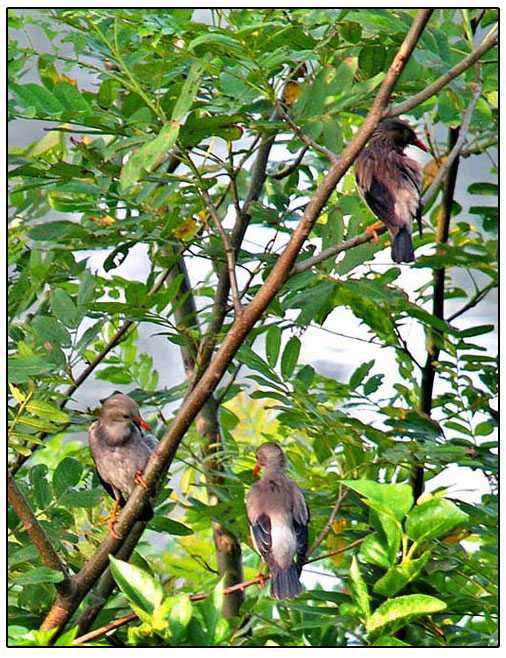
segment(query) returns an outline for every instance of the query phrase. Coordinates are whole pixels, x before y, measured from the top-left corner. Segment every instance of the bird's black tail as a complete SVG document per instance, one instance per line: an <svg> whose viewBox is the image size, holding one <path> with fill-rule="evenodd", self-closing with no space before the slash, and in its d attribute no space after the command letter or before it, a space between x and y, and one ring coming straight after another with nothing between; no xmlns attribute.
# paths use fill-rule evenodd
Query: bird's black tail
<svg viewBox="0 0 506 658"><path fill-rule="evenodd" d="M275 572L271 571L271 597L278 600L288 599L292 599L298 596L302 591L302 587L299 578L299 569L296 563L294 563L287 569L281 570L281 569Z"/></svg>
<svg viewBox="0 0 506 658"><path fill-rule="evenodd" d="M392 243L392 260L397 263L406 262L411 262L415 260L411 234L404 225L393 238Z"/></svg>

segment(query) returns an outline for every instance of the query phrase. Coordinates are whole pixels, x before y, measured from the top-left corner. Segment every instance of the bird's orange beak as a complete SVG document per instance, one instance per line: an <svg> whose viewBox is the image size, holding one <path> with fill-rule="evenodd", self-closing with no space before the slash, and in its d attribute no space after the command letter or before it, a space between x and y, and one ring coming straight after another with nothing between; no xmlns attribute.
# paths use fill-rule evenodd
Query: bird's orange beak
<svg viewBox="0 0 506 658"><path fill-rule="evenodd" d="M427 147L425 145L420 139L416 138L415 142L414 140L414 145L426 152L428 151Z"/></svg>
<svg viewBox="0 0 506 658"><path fill-rule="evenodd" d="M137 425L148 431L151 431L151 429L149 425L139 416L140 417L135 418L134 421Z"/></svg>
<svg viewBox="0 0 506 658"><path fill-rule="evenodd" d="M253 478L258 474L261 469L261 465L258 463L257 462L252 472L252 478Z"/></svg>

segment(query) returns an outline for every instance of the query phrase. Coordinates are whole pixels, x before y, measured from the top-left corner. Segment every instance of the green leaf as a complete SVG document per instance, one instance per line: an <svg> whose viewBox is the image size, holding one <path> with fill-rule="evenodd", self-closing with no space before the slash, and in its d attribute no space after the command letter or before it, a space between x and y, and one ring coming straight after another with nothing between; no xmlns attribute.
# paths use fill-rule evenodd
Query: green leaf
<svg viewBox="0 0 506 658"><path fill-rule="evenodd" d="M224 598L224 578L222 578L216 586L211 596L204 600L200 607L201 612L207 627L207 641L210 645L214 644L216 627L221 616Z"/></svg>
<svg viewBox="0 0 506 658"><path fill-rule="evenodd" d="M32 483L36 502L38 509L46 509L52 500L52 491L47 481L46 476L48 470L44 463L33 467L30 472L30 482Z"/></svg>
<svg viewBox="0 0 506 658"><path fill-rule="evenodd" d="M374 365L375 361L373 360L359 366L353 373L350 378L349 384L352 389L356 389L360 385L364 379L368 374Z"/></svg>
<svg viewBox="0 0 506 658"><path fill-rule="evenodd" d="M355 555L353 554L350 569L350 587L353 599L361 612L361 618L365 621L370 615L370 602L366 584L360 573L358 562Z"/></svg>
<svg viewBox="0 0 506 658"><path fill-rule="evenodd" d="M365 497L368 501L376 501L389 510L398 521L402 521L413 505L413 496L411 486L403 484L382 484L369 480L343 480L342 484L352 489Z"/></svg>
<svg viewBox="0 0 506 658"><path fill-rule="evenodd" d="M390 646L409 647L413 646L402 641L395 637L380 637L373 642L370 646L386 647Z"/></svg>
<svg viewBox="0 0 506 658"><path fill-rule="evenodd" d="M430 550L425 552L418 559L411 559L405 558L400 565L391 567L385 575L379 580L375 584L373 588L374 593L379 594L387 598L395 595L409 583L415 579L421 572L431 556Z"/></svg>
<svg viewBox="0 0 506 658"><path fill-rule="evenodd" d="M58 82L54 87L53 92L59 103L67 109L73 112L85 111L90 111L90 106L84 97L72 84L65 82Z"/></svg>
<svg viewBox="0 0 506 658"><path fill-rule="evenodd" d="M47 402L40 400L32 400L26 405L26 409L31 413L37 417L50 420L57 423L66 423L70 421L68 414L56 406Z"/></svg>
<svg viewBox="0 0 506 658"><path fill-rule="evenodd" d="M63 221L52 221L38 224L29 230L29 234L30 238L36 241L59 241L64 242L73 239L88 238L88 232L75 222Z"/></svg>
<svg viewBox="0 0 506 658"><path fill-rule="evenodd" d="M36 546L32 544L29 544L13 552L9 550L8 555L8 567L11 568L20 564L33 561L39 559L39 554L38 550Z"/></svg>
<svg viewBox="0 0 506 658"><path fill-rule="evenodd" d="M15 356L8 359L8 371L9 379L14 383L21 383L28 382L37 376L41 376L54 370L54 363L47 358L43 357L32 356L22 357Z"/></svg>
<svg viewBox="0 0 506 658"><path fill-rule="evenodd" d="M82 475L83 467L77 460L67 457L60 462L54 471L52 481L54 490L57 496L61 495L65 491L69 488L78 484Z"/></svg>
<svg viewBox="0 0 506 658"><path fill-rule="evenodd" d="M16 584L21 586L43 583L56 583L60 582L64 579L64 575L59 571L50 568L45 566L39 566L17 576L15 580Z"/></svg>
<svg viewBox="0 0 506 658"><path fill-rule="evenodd" d="M32 319L31 325L34 330L41 340L45 342L48 341L57 346L68 347L71 345L71 336L67 330L59 321L54 318L46 316L37 316Z"/></svg>
<svg viewBox="0 0 506 658"><path fill-rule="evenodd" d="M93 507L99 504L102 499L103 493L101 489L96 488L96 489L73 491L61 497L59 501L61 505L73 508L88 507Z"/></svg>
<svg viewBox="0 0 506 658"><path fill-rule="evenodd" d="M123 167L120 176L120 181L122 189L127 189L136 183L141 178L143 170L148 173L152 171L167 153L174 144L179 134L180 127L178 121L172 120L171 122L164 124L158 135L148 141L136 151Z"/></svg>
<svg viewBox="0 0 506 658"><path fill-rule="evenodd" d="M269 328L266 335L266 355L269 365L273 368L276 364L279 354L281 343L281 337L282 331L278 325L273 324Z"/></svg>
<svg viewBox="0 0 506 658"><path fill-rule="evenodd" d="M111 574L121 590L127 598L133 609L144 622L149 623L153 616L155 609L161 605L163 598L163 591L161 585L149 574L143 570L133 565L121 560L117 559L110 555L110 562Z"/></svg>
<svg viewBox="0 0 506 658"><path fill-rule="evenodd" d="M499 191L499 187L497 184L488 182L476 182L478 183L473 183L468 186L467 190L469 194L488 195L497 196Z"/></svg>
<svg viewBox="0 0 506 658"><path fill-rule="evenodd" d="M276 374L269 366L259 355L255 353L249 345L243 344L239 350L236 357L238 361L253 370L259 372L268 379L278 384L282 384L279 378Z"/></svg>
<svg viewBox="0 0 506 658"><path fill-rule="evenodd" d="M405 525L406 532L411 539L415 541L420 542L439 537L448 533L458 525L464 524L469 520L469 516L458 508L455 504L448 500L443 498L433 498L429 500L418 504L408 513Z"/></svg>
<svg viewBox="0 0 506 658"><path fill-rule="evenodd" d="M174 107L172 114L172 121L179 123L191 107L199 88L201 75L204 69L204 64L197 60L192 66L185 81L179 97Z"/></svg>
<svg viewBox="0 0 506 658"><path fill-rule="evenodd" d="M373 534L366 537L360 548L360 553L363 559L368 562L388 569L391 567L391 558L389 554L388 547L377 535Z"/></svg>
<svg viewBox="0 0 506 658"><path fill-rule="evenodd" d="M297 364L301 346L300 340L296 336L292 336L287 343L283 351L281 362L281 371L284 379L286 380L290 378Z"/></svg>
<svg viewBox="0 0 506 658"><path fill-rule="evenodd" d="M149 529L178 536L187 536L193 534L193 530L184 524L168 518L159 516L155 516L148 524Z"/></svg>
<svg viewBox="0 0 506 658"><path fill-rule="evenodd" d="M398 597L387 601L378 607L366 622L367 638L371 642L382 636L389 636L394 634L401 628L418 618L427 615L433 614L445 610L447 606L443 601L431 596L419 594Z"/></svg>
<svg viewBox="0 0 506 658"><path fill-rule="evenodd" d="M77 324L77 309L71 297L62 288L56 288L51 293L50 302L54 315L67 327L76 328Z"/></svg>
<svg viewBox="0 0 506 658"><path fill-rule="evenodd" d="M174 597L172 607L170 611L168 620L172 643L175 647L177 645L185 630L189 623L192 616L192 604L187 594L180 593Z"/></svg>

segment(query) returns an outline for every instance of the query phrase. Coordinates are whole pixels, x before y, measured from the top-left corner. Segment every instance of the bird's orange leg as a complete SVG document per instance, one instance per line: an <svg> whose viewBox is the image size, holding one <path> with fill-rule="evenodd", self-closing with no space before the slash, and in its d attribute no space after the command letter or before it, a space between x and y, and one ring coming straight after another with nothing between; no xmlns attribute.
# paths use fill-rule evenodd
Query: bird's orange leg
<svg viewBox="0 0 506 658"><path fill-rule="evenodd" d="M365 231L371 233L375 242L379 245L380 241L379 237L376 232L376 229L382 226L384 222L380 221L378 221L373 224L365 228Z"/></svg>
<svg viewBox="0 0 506 658"><path fill-rule="evenodd" d="M262 589L266 588L265 587L265 582L266 578L265 574L262 573L262 570L266 563L264 559L262 557L262 562L258 573L256 577L259 579L259 587Z"/></svg>
<svg viewBox="0 0 506 658"><path fill-rule="evenodd" d="M146 483L143 477L143 475L141 471L137 471L135 475L134 482L136 484L140 484L144 489L148 488Z"/></svg>
<svg viewBox="0 0 506 658"><path fill-rule="evenodd" d="M109 529L111 533L115 539L120 539L123 537L117 533L114 528L115 522L116 524L117 511L120 503L120 499L116 499L110 519L109 525Z"/></svg>

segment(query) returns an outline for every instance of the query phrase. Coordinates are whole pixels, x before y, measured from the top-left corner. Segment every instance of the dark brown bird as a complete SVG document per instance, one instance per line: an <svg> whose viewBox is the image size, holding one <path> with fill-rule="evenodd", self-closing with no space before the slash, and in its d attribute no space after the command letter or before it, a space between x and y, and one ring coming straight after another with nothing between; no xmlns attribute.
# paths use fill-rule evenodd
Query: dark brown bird
<svg viewBox="0 0 506 658"><path fill-rule="evenodd" d="M414 131L407 123L398 119L386 119L378 125L368 145L357 158L355 165L355 172L359 193L372 211L382 221L366 229L372 231L378 243L378 238L374 231L383 222L390 232L392 243L392 260L397 263L415 261L412 240L412 223L416 218L421 235L421 210L420 191L422 175L419 164L404 154L403 149L411 143L424 151L428 151Z"/></svg>
<svg viewBox="0 0 506 658"><path fill-rule="evenodd" d="M308 544L308 530L309 512L301 490L297 484L285 475L287 460L280 446L272 441L261 445L257 451L257 461L253 475L263 468L263 477L251 487L246 500L247 515L250 523L253 543L263 559L269 566L271 578L271 596L278 600L294 598L300 594L302 589L299 579L305 561Z"/></svg>
<svg viewBox="0 0 506 658"><path fill-rule="evenodd" d="M91 454L96 467L100 481L106 490L115 500L109 527L114 537L120 538L114 529L118 507L123 507L135 484L139 484L146 487L142 474L150 456L156 447L157 441L143 430L151 430L141 417L137 403L126 394L114 394L104 402L100 419L92 424L89 429L89 441ZM148 500L139 520L148 521L153 517L152 505Z"/></svg>

